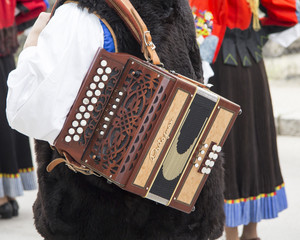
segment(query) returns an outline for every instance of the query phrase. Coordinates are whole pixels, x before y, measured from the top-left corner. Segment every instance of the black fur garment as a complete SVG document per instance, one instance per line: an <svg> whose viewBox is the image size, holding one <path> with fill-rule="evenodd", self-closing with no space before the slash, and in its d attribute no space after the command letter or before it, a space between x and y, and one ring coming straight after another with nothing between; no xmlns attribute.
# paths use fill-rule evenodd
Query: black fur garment
<svg viewBox="0 0 300 240"><path fill-rule="evenodd" d="M205 185L195 206L195 211L190 214L184 213L132 194L121 189L113 184L108 184L105 179L73 172L61 163L50 174L45 170L51 160L58 157L55 151L51 150L48 143L41 141L35 141L35 148L37 156L39 190L37 199L33 207L36 228L46 240L186 240L216 239L222 235L224 221L223 202L223 175L222 160L218 159ZM187 0L131 0L145 22L152 35L153 41L157 47L157 53L167 69L174 70L179 73L197 80L201 79L202 74L199 50L196 43L193 19ZM91 12L95 11L109 22L117 36L119 51L129 53L142 58L139 46L123 23L113 10L108 8L104 0L80 0L80 6L89 8Z"/></svg>

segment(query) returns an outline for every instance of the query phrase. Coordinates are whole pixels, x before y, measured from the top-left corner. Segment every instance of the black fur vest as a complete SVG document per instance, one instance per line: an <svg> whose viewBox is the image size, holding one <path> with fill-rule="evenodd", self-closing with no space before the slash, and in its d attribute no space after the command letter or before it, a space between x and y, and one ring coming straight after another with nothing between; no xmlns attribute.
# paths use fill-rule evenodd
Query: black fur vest
<svg viewBox="0 0 300 240"><path fill-rule="evenodd" d="M37 156L39 190L37 198L33 208L36 228L46 240L177 240L187 240L216 239L222 234L224 221L223 202L223 171L221 158L217 163L207 181L197 202L195 211L190 214L186 214L124 191L112 184L108 184L104 178L98 178L94 176L85 176L71 171L65 166L61 164L50 173L46 172L46 167L52 159L58 157L45 141L35 141L35 148ZM193 19L187 0L131 0L150 31L158 54L167 69L172 70L199 81L202 76L201 62L198 47L196 43ZM86 7L92 12L96 12L110 24L116 34L119 52L125 52L143 58L139 46L121 20L114 11L107 6L104 0L79 0L79 7ZM63 0L58 7L64 2Z"/></svg>

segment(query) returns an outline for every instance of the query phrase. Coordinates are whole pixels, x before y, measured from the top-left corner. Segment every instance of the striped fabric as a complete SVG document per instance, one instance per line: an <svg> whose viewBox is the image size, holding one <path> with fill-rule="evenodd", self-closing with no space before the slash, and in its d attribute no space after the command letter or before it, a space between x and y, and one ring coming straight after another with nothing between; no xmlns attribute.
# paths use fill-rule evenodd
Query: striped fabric
<svg viewBox="0 0 300 240"><path fill-rule="evenodd" d="M252 222L258 222L263 219L267 219L276 218L278 215L278 213L287 208L287 202L285 190L284 183L281 185L276 187L275 191L271 193L265 194L261 194L257 196L232 200L226 200L224 205L226 217L226 226L231 227L235 227L241 225L246 225Z"/></svg>
<svg viewBox="0 0 300 240"><path fill-rule="evenodd" d="M34 190L37 188L37 184L36 175L33 168L29 168L31 169L20 169L18 174L0 174L0 197L8 196L13 198L19 196L23 195L23 191L26 190Z"/></svg>

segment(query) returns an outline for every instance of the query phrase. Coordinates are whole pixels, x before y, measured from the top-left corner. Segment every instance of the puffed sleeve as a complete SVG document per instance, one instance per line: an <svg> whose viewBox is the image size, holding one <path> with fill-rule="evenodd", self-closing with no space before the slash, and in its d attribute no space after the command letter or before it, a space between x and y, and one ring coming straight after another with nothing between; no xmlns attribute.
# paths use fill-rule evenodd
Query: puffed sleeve
<svg viewBox="0 0 300 240"><path fill-rule="evenodd" d="M300 4L298 0L261 0L260 2L262 10L266 13L266 16L261 19L261 24L264 26L275 26L290 27L296 25L299 21L300 16L299 13L299 4Z"/></svg>
<svg viewBox="0 0 300 240"><path fill-rule="evenodd" d="M67 115L72 105L91 62L98 48L103 46L104 39L103 32L99 19L93 14L88 13L86 9L82 10L73 3L68 3L58 8L55 14L41 33L39 37L37 46L27 48L23 50L19 57L17 68L9 74L8 80L7 115L8 121L11 127L24 134L34 138L47 141L52 144L62 128Z"/></svg>

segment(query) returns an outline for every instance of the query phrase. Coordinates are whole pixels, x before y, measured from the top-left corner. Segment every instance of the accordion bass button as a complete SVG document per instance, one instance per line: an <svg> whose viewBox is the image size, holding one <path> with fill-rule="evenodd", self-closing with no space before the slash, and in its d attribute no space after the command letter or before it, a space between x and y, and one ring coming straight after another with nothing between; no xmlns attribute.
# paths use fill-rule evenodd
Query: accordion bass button
<svg viewBox="0 0 300 240"><path fill-rule="evenodd" d="M212 153L211 151L208 156L210 159L213 159L214 155L213 151Z"/></svg>
<svg viewBox="0 0 300 240"><path fill-rule="evenodd" d="M209 165L209 167L213 167L215 163L214 161L211 161Z"/></svg>
<svg viewBox="0 0 300 240"><path fill-rule="evenodd" d="M106 73L109 74L113 71L112 70L110 67L107 67L105 70Z"/></svg>
<svg viewBox="0 0 300 240"><path fill-rule="evenodd" d="M210 160L206 160L205 163L206 166L210 166L211 161Z"/></svg>
<svg viewBox="0 0 300 240"><path fill-rule="evenodd" d="M212 158L215 160L218 158L218 154L214 153Z"/></svg>
<svg viewBox="0 0 300 240"><path fill-rule="evenodd" d="M218 146L216 152L219 152L217 153L221 152L222 148L221 146Z"/></svg>
<svg viewBox="0 0 300 240"><path fill-rule="evenodd" d="M213 151L217 151L218 146L217 145L213 145L212 149Z"/></svg>

